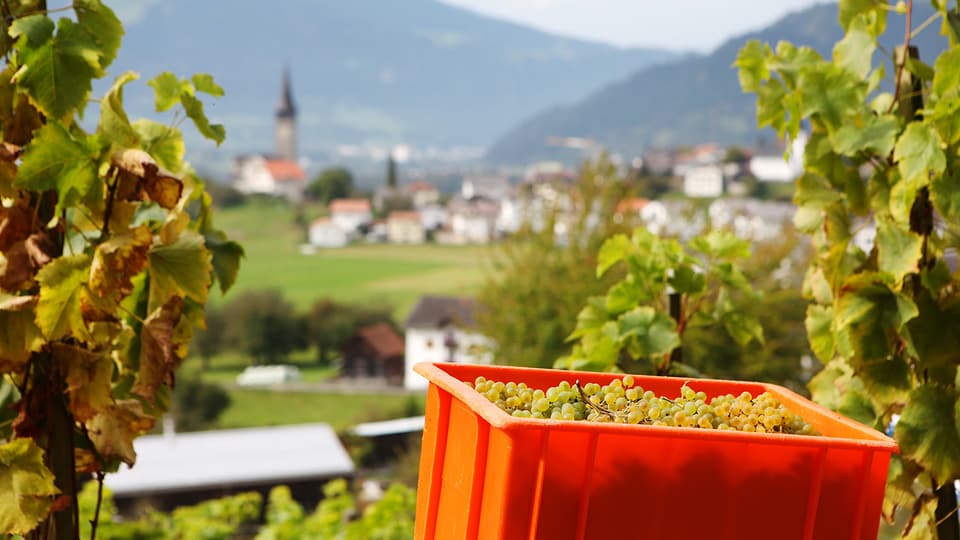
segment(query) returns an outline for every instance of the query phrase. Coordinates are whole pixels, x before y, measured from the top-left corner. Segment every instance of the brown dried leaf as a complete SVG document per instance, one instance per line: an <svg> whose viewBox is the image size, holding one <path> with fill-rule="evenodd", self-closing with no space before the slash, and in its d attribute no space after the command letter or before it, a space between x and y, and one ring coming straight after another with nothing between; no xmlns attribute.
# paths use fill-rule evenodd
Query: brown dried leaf
<svg viewBox="0 0 960 540"><path fill-rule="evenodd" d="M152 243L152 234L148 226L142 225L130 230L125 234L115 236L97 247L94 256L91 268L90 287L95 295L117 301L129 295L132 290L132 278L145 269L149 249Z"/></svg>
<svg viewBox="0 0 960 540"><path fill-rule="evenodd" d="M175 207L183 192L183 183L177 176L168 171L161 169L150 155L142 150L136 149L126 149L113 154L112 163L120 172L118 179L118 196L123 200L134 200L141 197L145 193L148 198L164 208L169 210ZM130 184L131 177L139 180L134 190Z"/></svg>
<svg viewBox="0 0 960 540"><path fill-rule="evenodd" d="M56 255L57 247L46 231L35 233L29 236L25 242L25 246L30 258L34 270L38 270L43 266L50 262Z"/></svg>
<svg viewBox="0 0 960 540"><path fill-rule="evenodd" d="M143 188L151 199L160 206L168 210L173 209L177 204L183 192L183 182L171 173L161 169L155 175L145 177L143 184Z"/></svg>
<svg viewBox="0 0 960 540"><path fill-rule="evenodd" d="M153 402L157 390L162 383L173 387L173 373L182 360L175 342L174 333L183 311L184 305L183 297L174 296L154 311L145 321L141 331L140 364L132 392Z"/></svg>
<svg viewBox="0 0 960 540"><path fill-rule="evenodd" d="M29 202L21 199L15 204L9 208L0 207L0 252L5 252L12 246L17 243L25 240L30 235L33 225L33 215L29 206Z"/></svg>
<svg viewBox="0 0 960 540"><path fill-rule="evenodd" d="M6 161L12 163L16 161L22 154L22 147L6 142L0 142L0 161Z"/></svg>
<svg viewBox="0 0 960 540"><path fill-rule="evenodd" d="M41 333L35 322L35 309L37 300L36 296L10 296L0 294L0 371L7 372L20 372L25 366L32 352L40 349L44 341Z"/></svg>
<svg viewBox="0 0 960 540"><path fill-rule="evenodd" d="M33 279L35 272L30 255L27 250L25 241L21 241L14 244L3 253L0 257L0 289L11 292L16 292L20 290Z"/></svg>
<svg viewBox="0 0 960 540"><path fill-rule="evenodd" d="M89 351L85 349L62 343L53 343L52 352L65 376L66 392L69 397L70 410L78 421L84 422L94 417L96 413L109 407L114 402L111 390L111 383L114 367L112 359L105 354Z"/></svg>
<svg viewBox="0 0 960 540"><path fill-rule="evenodd" d="M136 454L133 447L133 441L136 437L152 428L154 424L154 419L144 413L141 403L134 399L118 401L99 413L90 420L85 423L91 440L101 456L105 459L118 457L129 466L133 466L136 460Z"/></svg>

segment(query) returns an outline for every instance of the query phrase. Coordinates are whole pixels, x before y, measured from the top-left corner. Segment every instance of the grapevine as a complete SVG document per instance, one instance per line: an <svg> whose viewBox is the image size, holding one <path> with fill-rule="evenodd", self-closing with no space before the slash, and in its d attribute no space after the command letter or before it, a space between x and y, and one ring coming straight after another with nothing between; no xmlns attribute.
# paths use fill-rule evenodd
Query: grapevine
<svg viewBox="0 0 960 540"><path fill-rule="evenodd" d="M496 406L515 417L560 420L578 420L748 432L817 435L816 430L800 416L790 411L773 396L766 391L754 397L748 392L710 397L703 391L696 391L687 383L681 387L679 397L668 398L636 385L633 376L627 375L605 385L564 381L545 390L531 388L525 383L491 381L481 376L467 383Z"/></svg>
<svg viewBox="0 0 960 540"><path fill-rule="evenodd" d="M234 282L243 250L213 226L211 199L186 161L180 124L188 119L202 135L220 144L226 129L206 118L202 96L219 97L224 92L208 74L197 74L185 80L165 72L148 82L155 92L157 113L176 110L170 123L129 118L123 107L124 89L141 76L133 71L119 74L104 95L91 98L93 80L104 78L119 50L123 29L118 17L99 0L75 0L68 6L48 11L45 0L2 0L0 9L0 247L0 532L37 538L77 538L79 524L77 479L92 474L102 482L103 475L136 462L133 439L152 428L168 406L177 368L185 357L194 329L204 325L204 306L214 282L224 293ZM84 116L98 120L90 133L81 121Z"/></svg>

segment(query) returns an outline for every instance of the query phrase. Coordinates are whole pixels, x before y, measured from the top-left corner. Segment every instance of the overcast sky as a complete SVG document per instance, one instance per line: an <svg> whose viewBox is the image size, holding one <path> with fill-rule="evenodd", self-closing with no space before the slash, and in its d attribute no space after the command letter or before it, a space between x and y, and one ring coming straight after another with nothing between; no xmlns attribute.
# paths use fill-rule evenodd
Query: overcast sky
<svg viewBox="0 0 960 540"><path fill-rule="evenodd" d="M551 32L624 46L648 46L704 52L710 51L727 39L768 25L788 13L822 2L814 0L440 0L448 4L468 8L477 12L521 23Z"/></svg>

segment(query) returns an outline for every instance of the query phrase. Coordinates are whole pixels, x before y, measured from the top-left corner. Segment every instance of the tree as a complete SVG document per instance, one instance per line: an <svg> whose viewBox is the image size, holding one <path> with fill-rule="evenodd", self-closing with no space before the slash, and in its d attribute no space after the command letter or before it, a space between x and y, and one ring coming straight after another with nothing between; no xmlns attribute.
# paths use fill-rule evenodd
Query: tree
<svg viewBox="0 0 960 540"><path fill-rule="evenodd" d="M840 2L840 22L846 36L834 47L832 60L823 59L815 50L782 42L774 48L751 40L736 57L742 90L756 94L758 125L774 127L781 136L796 137L803 121L812 129L805 153L804 174L796 181L797 227L811 237L816 252L802 288L810 302L805 323L811 348L826 366L810 383L811 394L817 401L885 432L898 417L893 433L901 452L891 460L883 516L911 538L960 539L954 481L960 478L960 381L957 376L960 365L960 276L948 261L960 244L960 34L960 10L938 1L932 2L949 45L930 66L921 60L910 39L936 19L912 25L912 1L891 6L884 2ZM893 50L892 66L874 65L874 52L891 16L904 15L904 44ZM892 92L880 85L884 73L892 75ZM873 239L856 234L865 228L874 230Z"/></svg>
<svg viewBox="0 0 960 540"><path fill-rule="evenodd" d="M225 330L226 341L232 344L239 350L249 355L256 364L273 364L282 362L289 353L304 348L306 344L305 329L293 306L276 290L251 290L238 295L230 301L224 311L229 314Z"/></svg>
<svg viewBox="0 0 960 540"><path fill-rule="evenodd" d="M342 167L326 168L319 173L309 185L306 190L307 196L314 200L327 204L333 199L350 197L353 193L354 189L354 180L350 172L346 169Z"/></svg>
<svg viewBox="0 0 960 540"><path fill-rule="evenodd" d="M391 151L391 153L388 156L387 161L386 180L386 184L387 188L392 190L397 188L397 167L396 162Z"/></svg>
<svg viewBox="0 0 960 540"><path fill-rule="evenodd" d="M627 225L615 222L615 207L625 196L626 188L613 166L604 156L595 161L585 163L575 184L567 192L561 183L556 186L571 204L570 213L559 205L544 208L541 221L526 223L518 233L502 242L494 253L489 276L479 295L479 304L497 308L481 310L478 316L479 331L496 342L495 358L497 362L514 365L548 367L570 348L564 341L574 328L577 314L588 298L605 290L607 282L595 280L595 266L600 245L607 236L626 229Z"/></svg>
<svg viewBox="0 0 960 540"><path fill-rule="evenodd" d="M331 353L341 348L354 334L358 328L380 322L393 323L389 308L364 307L340 303L329 298L316 301L306 316L305 324L309 341L317 348L317 360L320 365L329 365L331 358Z"/></svg>
<svg viewBox="0 0 960 540"><path fill-rule="evenodd" d="M231 402L230 396L220 385L204 383L200 380L187 380L179 380L174 393L174 402L173 411L176 430L185 432L202 430L215 426L218 419L222 412L228 408Z"/></svg>
<svg viewBox="0 0 960 540"><path fill-rule="evenodd" d="M234 281L243 250L213 227L210 198L203 184L185 164L181 131L175 126L144 119L131 122L123 108L123 90L140 76L133 72L122 73L95 103L96 111L87 111L93 80L102 77L118 53L123 29L115 14L99 0L78 0L48 13L45 0L5 0L0 8L0 54L3 58L0 97L0 257L0 371L15 388L7 397L18 417L0 427L0 532L39 538L77 538L76 475L103 475L136 460L132 440L151 428L168 403L175 372L186 352L194 328L202 323L204 305L215 280L225 292ZM220 144L226 131L206 118L201 95L220 96L224 92L209 75L197 74L186 80L165 72L147 83L154 89L157 113L177 108L176 119L189 119L202 135ZM100 115L94 131L88 133L80 121L84 112Z"/></svg>
<svg viewBox="0 0 960 540"><path fill-rule="evenodd" d="M193 345L198 354L202 358L204 370L208 368L210 358L221 351L224 347L225 341L224 336L226 329L227 318L223 310L212 306L207 306L205 312L205 327L196 331L194 336Z"/></svg>

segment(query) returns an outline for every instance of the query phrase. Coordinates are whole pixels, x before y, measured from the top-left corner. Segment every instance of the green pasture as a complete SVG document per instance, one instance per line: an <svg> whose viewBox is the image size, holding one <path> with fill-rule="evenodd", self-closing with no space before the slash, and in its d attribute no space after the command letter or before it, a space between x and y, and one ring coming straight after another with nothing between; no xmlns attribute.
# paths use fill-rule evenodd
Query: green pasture
<svg viewBox="0 0 960 540"><path fill-rule="evenodd" d="M398 320L403 319L422 294L470 295L476 293L485 279L485 268L491 248L480 246L442 246L431 244L416 246L403 246L376 244L363 244L337 249L322 249L311 255L300 254L300 247L305 239L305 231L296 224L294 211L290 206L276 202L254 201L241 207L218 210L215 218L217 226L243 245L247 255L242 263L236 285L230 294L246 290L271 288L280 290L299 309L306 308L317 299L328 297L343 301L391 306ZM223 301L218 294L213 294L210 301L217 303Z"/></svg>

